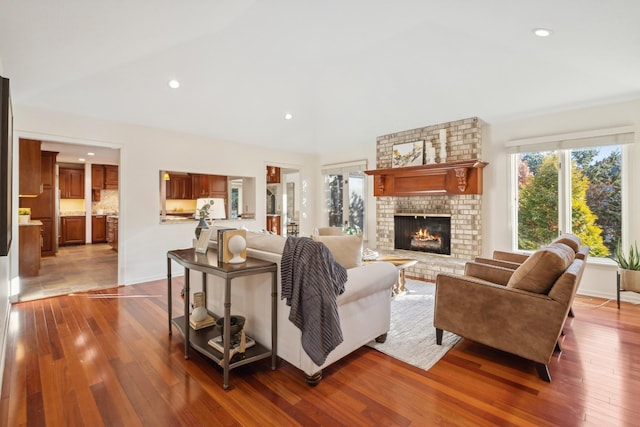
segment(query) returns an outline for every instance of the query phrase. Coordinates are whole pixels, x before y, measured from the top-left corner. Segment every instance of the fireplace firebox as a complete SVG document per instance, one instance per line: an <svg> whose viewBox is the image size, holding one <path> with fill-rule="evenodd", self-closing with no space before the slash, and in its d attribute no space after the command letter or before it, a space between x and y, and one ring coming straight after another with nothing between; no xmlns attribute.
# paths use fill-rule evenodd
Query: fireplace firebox
<svg viewBox="0 0 640 427"><path fill-rule="evenodd" d="M449 255L451 254L451 217L439 215L438 216L422 214L419 215L412 214L408 215L394 215L395 249L411 250L415 251Z"/></svg>

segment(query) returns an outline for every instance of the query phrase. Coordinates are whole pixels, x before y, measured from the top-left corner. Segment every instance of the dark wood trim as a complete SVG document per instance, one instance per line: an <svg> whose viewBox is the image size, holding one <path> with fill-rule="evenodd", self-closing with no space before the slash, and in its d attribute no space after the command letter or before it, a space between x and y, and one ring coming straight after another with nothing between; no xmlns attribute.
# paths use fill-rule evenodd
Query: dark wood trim
<svg viewBox="0 0 640 427"><path fill-rule="evenodd" d="M407 167L370 170L364 172L374 177L374 196L412 196L435 195L482 194L483 188L483 183L482 179L483 169L489 163L474 159L460 161Z"/></svg>

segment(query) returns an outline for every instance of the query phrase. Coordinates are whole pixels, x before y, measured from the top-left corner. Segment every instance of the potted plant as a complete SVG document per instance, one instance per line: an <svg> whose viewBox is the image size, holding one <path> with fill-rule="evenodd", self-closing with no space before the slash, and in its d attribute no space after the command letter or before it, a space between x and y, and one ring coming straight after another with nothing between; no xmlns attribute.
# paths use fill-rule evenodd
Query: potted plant
<svg viewBox="0 0 640 427"><path fill-rule="evenodd" d="M30 213L30 208L19 208L18 211L19 219L18 223L21 224L28 224L30 220L30 216L31 212Z"/></svg>
<svg viewBox="0 0 640 427"><path fill-rule="evenodd" d="M619 266L620 282L620 289L629 291L640 292L640 252L637 246L637 241L630 245L627 255L624 252L619 241L613 258Z"/></svg>

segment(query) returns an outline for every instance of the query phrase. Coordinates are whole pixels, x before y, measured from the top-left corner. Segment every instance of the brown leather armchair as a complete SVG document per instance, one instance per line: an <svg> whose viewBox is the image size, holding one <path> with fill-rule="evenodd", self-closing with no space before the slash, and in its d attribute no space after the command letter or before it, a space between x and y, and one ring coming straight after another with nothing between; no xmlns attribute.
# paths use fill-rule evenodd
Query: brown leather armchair
<svg viewBox="0 0 640 427"><path fill-rule="evenodd" d="M434 322L437 344L441 344L444 330L491 347L534 361L539 377L546 381L552 380L547 367L555 349L560 349L558 342L572 299L587 261L575 258L575 252L566 245L557 243L534 252L518 267L514 269L474 262L466 263L464 275L439 274L436 279Z"/></svg>

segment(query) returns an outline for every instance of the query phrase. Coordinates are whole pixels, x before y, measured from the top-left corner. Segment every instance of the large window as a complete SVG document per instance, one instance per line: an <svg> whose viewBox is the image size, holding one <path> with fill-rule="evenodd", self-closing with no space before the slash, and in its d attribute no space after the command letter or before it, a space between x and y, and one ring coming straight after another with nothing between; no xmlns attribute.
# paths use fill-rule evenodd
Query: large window
<svg viewBox="0 0 640 427"><path fill-rule="evenodd" d="M518 248L524 250L536 249L552 240L562 232L570 232L579 236L584 243L590 247L590 256L605 257L611 255L622 235L621 182L621 146L603 146L586 148L520 153L515 156L518 174L517 197L517 238Z"/></svg>
<svg viewBox="0 0 640 427"><path fill-rule="evenodd" d="M326 224L330 226L346 227L353 231L364 232L365 222L366 178L364 171L366 167L366 161L357 162L326 166L322 170L325 185L326 219Z"/></svg>

